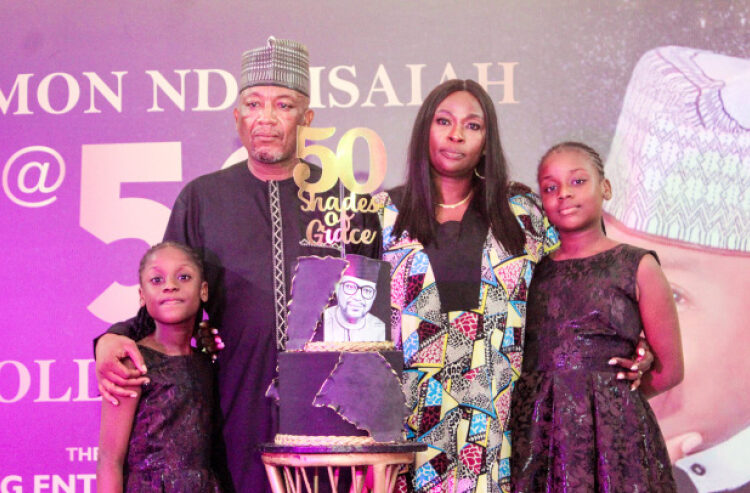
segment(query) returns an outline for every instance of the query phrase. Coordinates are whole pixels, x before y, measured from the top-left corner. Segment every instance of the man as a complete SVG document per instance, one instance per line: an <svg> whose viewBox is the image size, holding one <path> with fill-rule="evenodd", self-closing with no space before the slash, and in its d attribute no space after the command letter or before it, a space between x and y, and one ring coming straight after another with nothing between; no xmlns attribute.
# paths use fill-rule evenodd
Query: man
<svg viewBox="0 0 750 493"><path fill-rule="evenodd" d="M238 135L249 156L247 161L197 178L183 189L175 202L164 239L182 242L198 250L204 259L210 294L207 309L212 325L219 328L226 347L218 356L218 379L228 463L234 485L238 491L255 493L269 490L257 448L258 444L272 441L277 425L274 405L264 394L275 375L277 351L283 350L286 338L286 311L294 264L299 256L339 256L342 246L312 243L305 238L305 229L312 219L322 219L322 212L303 212L292 173L299 161L296 154L298 125L309 126L315 116L309 106L309 66L307 49L300 43L271 37L265 46L248 51L243 55L239 97L234 113ZM107 334L100 338L96 349L97 369L102 395L110 400L130 394L122 386L142 383L148 377L127 372L118 360L129 355L142 372L146 371L134 342L122 336ZM357 214L351 227L378 229L377 216ZM351 245L353 253L374 257L379 253L379 239L371 244ZM111 328L111 332L132 334L130 321ZM311 182L320 175L320 170L312 167Z"/></svg>
<svg viewBox="0 0 750 493"><path fill-rule="evenodd" d="M381 262L363 257L348 256L349 264L337 286L336 293L337 305L327 308L324 312L324 340L340 342L361 342L384 341L386 337L385 323L375 316L369 313L377 295L377 284Z"/></svg>
<svg viewBox="0 0 750 493"><path fill-rule="evenodd" d="M612 238L656 251L674 292L682 334L685 370L683 383L651 401L675 465L674 470L679 492L750 491L750 469L746 463L750 452L750 363L746 355L750 342L747 318L747 294L750 290L750 129L750 108L747 104L750 61L682 47L664 47L647 52L636 65L627 91L606 168L613 186L613 199L607 206L606 231Z"/></svg>

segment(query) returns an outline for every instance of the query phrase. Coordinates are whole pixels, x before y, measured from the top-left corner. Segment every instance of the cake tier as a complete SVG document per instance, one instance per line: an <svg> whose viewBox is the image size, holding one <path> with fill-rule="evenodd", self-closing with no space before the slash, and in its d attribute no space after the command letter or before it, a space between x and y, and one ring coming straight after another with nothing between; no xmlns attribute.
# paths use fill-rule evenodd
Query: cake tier
<svg viewBox="0 0 750 493"><path fill-rule="evenodd" d="M278 354L279 378L280 434L285 435L360 437L368 437L368 432L357 427L346 420L332 408L327 406L320 407L313 404L318 393L338 363L342 353L338 351L309 352L303 351L288 351ZM387 396L382 395L385 386L364 385L357 391L356 399L363 399L370 403L374 413L377 409L378 403L385 400ZM403 354L400 350L378 351L386 359L400 380L403 367ZM393 419L387 424L396 434L403 429L403 417L394 413ZM367 422L367 416L362 420Z"/></svg>

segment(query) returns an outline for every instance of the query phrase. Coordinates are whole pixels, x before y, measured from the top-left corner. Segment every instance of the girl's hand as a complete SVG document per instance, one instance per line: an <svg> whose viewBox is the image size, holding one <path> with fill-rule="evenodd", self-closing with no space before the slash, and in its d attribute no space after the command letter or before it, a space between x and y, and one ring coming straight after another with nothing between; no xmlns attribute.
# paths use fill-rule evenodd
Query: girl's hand
<svg viewBox="0 0 750 493"><path fill-rule="evenodd" d="M202 350L203 352L211 355L212 361L216 361L218 354L225 346L221 338L217 329L210 327L209 322L204 320L198 326L194 335L198 348Z"/></svg>
<svg viewBox="0 0 750 493"><path fill-rule="evenodd" d="M135 341L127 337L114 334L104 334L97 341L95 350L96 362L95 370L99 391L103 398L117 406L119 402L116 397L138 397L133 387L139 387L150 380L143 375L148 371ZM128 357L136 368L130 368L122 362Z"/></svg>
<svg viewBox="0 0 750 493"><path fill-rule="evenodd" d="M636 347L636 352L632 359L616 357L611 358L608 363L613 366L619 366L629 370L619 372L616 379L627 379L632 381L631 387L631 391L637 390L641 383L642 376L651 369L654 361L654 356L645 338L641 337Z"/></svg>

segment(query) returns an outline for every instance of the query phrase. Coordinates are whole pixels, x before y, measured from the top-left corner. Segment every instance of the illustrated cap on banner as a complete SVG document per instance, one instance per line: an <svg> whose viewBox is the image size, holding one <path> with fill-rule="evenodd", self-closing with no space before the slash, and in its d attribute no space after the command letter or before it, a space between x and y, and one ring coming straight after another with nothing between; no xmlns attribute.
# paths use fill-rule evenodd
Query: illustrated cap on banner
<svg viewBox="0 0 750 493"><path fill-rule="evenodd" d="M296 41L275 38L269 37L265 46L248 50L243 54L239 87L241 92L248 87L257 86L280 86L295 90L309 97L310 92L309 69L309 55L306 46Z"/></svg>
<svg viewBox="0 0 750 493"><path fill-rule="evenodd" d="M746 102L750 95L750 61L687 48L670 46L648 51L637 63L629 83L605 168L613 186L613 198L604 208L631 230L702 246L750 253L750 106Z"/></svg>

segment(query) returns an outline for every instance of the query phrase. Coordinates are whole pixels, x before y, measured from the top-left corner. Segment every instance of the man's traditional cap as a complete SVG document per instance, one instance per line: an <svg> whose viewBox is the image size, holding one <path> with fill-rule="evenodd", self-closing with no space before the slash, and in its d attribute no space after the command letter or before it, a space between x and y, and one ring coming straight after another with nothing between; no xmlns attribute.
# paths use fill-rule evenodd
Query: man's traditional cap
<svg viewBox="0 0 750 493"><path fill-rule="evenodd" d="M750 253L750 104L750 61L693 49L670 46L648 51L637 63L629 83L605 168L613 186L613 199L604 208L631 230L702 246Z"/></svg>
<svg viewBox="0 0 750 493"><path fill-rule="evenodd" d="M243 55L239 86L241 92L248 87L255 86L280 86L295 90L309 97L310 92L309 71L309 57L307 49L304 45L295 41L275 38L269 37L265 46L246 51Z"/></svg>
<svg viewBox="0 0 750 493"><path fill-rule="evenodd" d="M344 275L366 280L377 284L379 275L380 267L382 262L374 259L358 255L348 255L344 258L349 264L343 274Z"/></svg>

